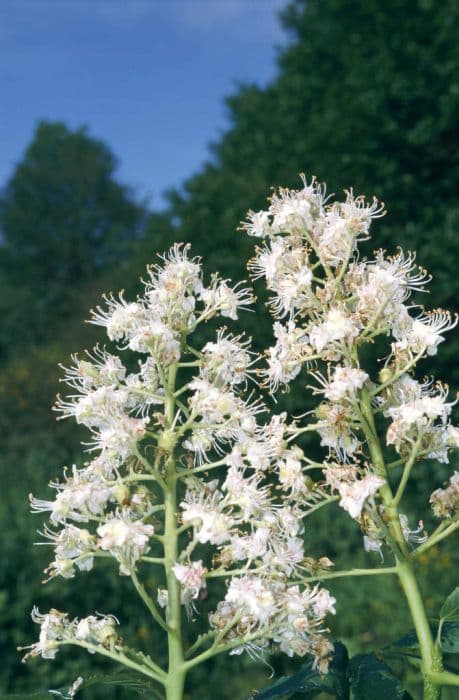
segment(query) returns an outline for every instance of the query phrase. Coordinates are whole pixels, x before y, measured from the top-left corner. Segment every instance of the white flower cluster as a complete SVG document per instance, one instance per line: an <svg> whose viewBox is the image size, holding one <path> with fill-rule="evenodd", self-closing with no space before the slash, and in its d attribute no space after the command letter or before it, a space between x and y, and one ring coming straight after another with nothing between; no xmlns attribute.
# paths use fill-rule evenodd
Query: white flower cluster
<svg viewBox="0 0 459 700"><path fill-rule="evenodd" d="M91 615L85 618L70 620L67 614L51 608L48 614L41 614L35 606L31 614L33 622L40 625L39 641L28 647L20 648L29 650L23 660L24 662L28 657L40 655L46 659L54 659L60 647L64 644L83 642L94 647L87 650L94 654L97 647L114 648L119 642L116 626L118 622L114 616Z"/></svg>
<svg viewBox="0 0 459 700"><path fill-rule="evenodd" d="M163 264L151 266L148 270L149 278L145 285L145 295L135 302L126 302L121 294L117 300L113 295L106 297L107 309L98 308L93 314L92 323L106 327L109 340L121 341L133 351L150 354L164 366L179 361L181 337L183 333L191 333L199 322L206 320L216 314L233 319L237 319L239 309L247 307L253 300L250 290L239 285L231 287L227 280L223 280L217 275L213 276L210 286L204 286L202 278L202 269L198 258L188 259L189 246L175 245L167 255L163 257Z"/></svg>
<svg viewBox="0 0 459 700"><path fill-rule="evenodd" d="M240 638L239 650L265 647L273 641L288 655L313 653L320 668L325 669L333 646L323 638L325 615L334 612L334 601L325 590L289 582L302 576L305 558L302 519L305 509L323 495L304 474L306 459L302 449L290 443L291 431L284 414L271 417L263 425L258 417L267 410L248 385L256 385L256 356L250 349L250 341L219 327L214 339L198 350L189 345L188 337L200 323L217 316L233 319L253 299L250 291L213 275L209 286L205 286L199 259L189 257L188 247L175 246L159 265L150 267L144 295L131 303L123 297L106 296L106 308L94 311L92 322L105 327L109 341L115 341L122 351L141 353L137 372L128 372L133 360L122 362L119 356L99 346L82 358L74 354L71 368L65 368L64 380L71 388L71 396L59 398L56 407L63 417L73 417L93 434L88 449L99 453L83 467L64 471L64 480L50 483L56 494L54 500L31 499L34 512L49 512L51 527L44 527L44 535L54 546L55 558L46 571L50 578L58 575L68 578L92 568L97 557L111 557L118 562L120 574L132 577L139 591L139 577L148 562L169 567L180 586L180 602L190 610L205 598L209 580L228 581L223 600L209 619L222 644ZM100 618L90 617L78 623L60 613L42 620L45 637L44 647L49 654L49 640L83 639L97 643ZM176 527L187 541L174 562L166 562L167 538L173 537L165 514L167 493L178 499L180 510ZM171 589L156 587L158 605L169 615ZM366 377L351 374L335 381L360 386ZM182 371L186 374L183 386L175 387ZM195 546L200 548L199 559L191 559ZM219 477L201 478L208 470Z"/></svg>
<svg viewBox="0 0 459 700"><path fill-rule="evenodd" d="M329 657L333 650L333 646L323 635L323 623L326 616L331 613L335 613L335 600L325 589L319 588L301 590L296 584L288 586L281 580L262 579L251 575L231 579L225 600L219 604L216 611L210 615L210 626L218 631L230 628L226 638L233 641L248 635L259 629L266 629L266 635L258 639L256 645L247 644L233 647L232 654L241 654L245 649L260 650L267 647L270 640L278 644L280 650L289 656L313 654L315 664L321 672L327 672Z"/></svg>
<svg viewBox="0 0 459 700"><path fill-rule="evenodd" d="M422 357L435 355L445 333L457 324L457 318L442 310L426 312L409 298L415 292L423 292L431 277L415 264L415 255L401 250L391 257L380 249L370 261L358 254L359 242L370 237L370 223L385 212L375 199L370 203L348 191L344 202L330 202L324 195L324 189L313 180L309 185L302 175L303 187L299 190L280 189L274 193L266 210L257 212L249 211L247 221L240 226L249 235L264 240L247 266L254 279L262 279L273 296L268 305L275 319L273 328L275 343L267 352L267 368L261 373L272 394L280 388L287 389L305 366L318 385L311 387L314 394L323 394L323 399L315 411L318 422L303 430L315 430L320 437L320 444L330 452L324 469L325 485L339 496L339 503L352 517L360 519L364 510L370 508L384 482L384 473L375 473L365 450L368 430L375 432L376 428L366 423L368 416L362 416L364 396L367 410L379 412L387 419L385 446L390 450L394 448L402 460L428 458L447 462L450 449L459 446L459 429L451 424L451 412L455 401L447 401L448 390L440 384L418 383L411 376L411 370ZM378 384L360 366L359 356L362 346L373 344L377 335L390 338ZM442 508L436 495L433 506L440 512ZM450 511L445 495L443 511ZM304 431L299 427L294 435Z"/></svg>
<svg viewBox="0 0 459 700"><path fill-rule="evenodd" d="M385 482L382 478L374 474L366 474L359 479L357 478L358 470L355 466L344 470L339 467L330 467L324 470L325 479L330 486L338 491L340 498L339 505L351 515L355 520L360 517L365 504L376 494L379 489Z"/></svg>
<svg viewBox="0 0 459 700"><path fill-rule="evenodd" d="M437 517L443 517L451 518L455 516L459 513L459 472L455 471L445 489L437 489L431 494L430 501L434 512Z"/></svg>
<svg viewBox="0 0 459 700"><path fill-rule="evenodd" d="M388 445L393 445L399 454L404 456L408 455L414 444L419 444L427 457L443 462L448 462L448 453L451 448L459 446L459 429L449 422L451 411L456 401L447 402L448 388L438 383L432 387L432 382L420 383L405 373L384 393L384 398L388 405L383 414L392 419L392 423L388 427L386 440Z"/></svg>
<svg viewBox="0 0 459 700"><path fill-rule="evenodd" d="M164 630L177 628L182 604L189 613L202 605L211 582L220 581L223 597L209 617L214 649L259 653L275 644L288 656L311 654L321 672L326 671L333 648L325 634L325 616L335 613L335 602L326 589L308 584L332 564L325 556L317 562L304 555L304 515L334 500L363 528L365 550L378 551L390 539L382 519L387 513L379 498L392 494L382 452L396 451L395 467L405 464L402 487L416 461L424 457L448 461L449 449L459 446L459 429L451 424L452 402L444 385L414 380L410 372L423 356L435 354L444 334L458 322L441 309L427 314L408 301L413 291L422 291L429 276L416 268L413 254L388 257L381 250L369 261L357 255L358 242L369 237L370 221L383 213L375 199L370 205L350 191L343 203L328 203L320 186L306 183L301 191L276 191L266 212L250 213L244 230L265 242L248 267L255 278L263 278L273 295L269 305L274 318L274 344L266 353L266 367L262 371L247 339L222 327L199 349L188 338L203 323L217 317L233 319L253 301L251 290L214 275L206 287L199 258L190 258L188 246L174 246L159 265L149 267L143 295L132 302L112 295L93 314L92 323L105 327L108 338L122 351L141 353L136 365L98 346L83 357L75 356L64 378L73 393L58 400L56 409L89 429L92 437L86 447L98 455L82 467L64 471L64 480L50 483L56 494L54 500L31 499L34 512L49 511L51 527L44 526L44 537L54 545L55 556L45 573L68 578L92 568L97 557L116 559L120 574L129 576L154 619ZM33 611L42 633L30 652L52 658L60 644L74 642L91 649L115 645L114 618L92 616L79 621L53 610L44 617ZM311 424L302 426L299 418L289 422L285 413L262 418L268 411L253 386L260 375L272 393L296 380L305 365L314 382L312 393L321 396ZM360 365L361 347L371 347L377 335L391 338L377 382ZM436 514L450 517L457 509L456 474L448 487L431 495ZM295 441L305 432L314 433L328 453L325 461L315 463ZM140 580L147 565L164 568L167 588L159 575L154 598ZM424 541L423 524L411 531L406 516L399 515L397 532L408 542ZM313 481L308 474L319 468L322 480Z"/></svg>
<svg viewBox="0 0 459 700"><path fill-rule="evenodd" d="M216 463L227 467L224 478L205 481L195 477L187 478L187 490L181 504L181 519L184 526L192 527L191 548L204 544L213 545L218 549L212 560L218 569L209 569L208 577L222 576L230 580L224 600L210 616L211 626L216 630L229 629L223 641L256 634L256 648L263 649L271 642L277 642L283 651L291 655L313 653L320 667L325 669L332 646L319 641L325 615L334 611L333 600L324 589L313 593L330 602L329 606L313 606L311 589L289 585L289 577L301 575L305 557L302 530L302 517L305 509L319 497L304 473L305 457L302 449L288 443L289 428L285 415L274 416L267 424L259 424L255 417L264 407L257 401L244 401L240 393L241 380L251 363L250 355L242 356L243 348L233 337L230 344L220 334L220 344L211 344L213 356L226 371L215 367L213 379L209 378L208 345L203 348L204 362L197 376L190 383L189 414L195 422L182 446L198 454L198 462L204 470L212 454L222 455ZM189 548L173 569L185 592L181 602L199 599L206 586L202 561L189 561ZM236 651L253 647L242 644ZM309 622L294 624L298 618Z"/></svg>

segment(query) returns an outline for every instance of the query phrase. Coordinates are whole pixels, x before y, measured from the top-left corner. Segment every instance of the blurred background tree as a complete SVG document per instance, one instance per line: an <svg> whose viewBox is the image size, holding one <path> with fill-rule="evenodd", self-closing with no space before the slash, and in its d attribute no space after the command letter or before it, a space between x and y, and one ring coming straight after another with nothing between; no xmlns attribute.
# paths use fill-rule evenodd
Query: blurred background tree
<svg viewBox="0 0 459 700"><path fill-rule="evenodd" d="M85 129L70 131L64 124L41 122L37 127L32 141L0 197L0 229L2 233L2 246L0 250L0 273L4 287L11 294L3 295L0 306L3 321L0 339L0 351L5 357L12 351L17 352L18 344L42 342L49 338L56 322L75 310L75 299L92 280L124 259L132 242L142 234L146 211L135 202L132 193L115 180L116 158L105 144L88 136ZM13 291L15 303L11 304Z"/></svg>
<svg viewBox="0 0 459 700"><path fill-rule="evenodd" d="M226 100L231 126L211 148L210 161L170 196L166 213L152 212L116 180L116 159L106 145L89 137L83 129L72 133L64 124L42 123L0 197L0 274L4 291L0 299L1 314L0 421L3 449L0 458L0 477L9 491L0 508L6 555L0 579L1 656L0 685L6 691L54 687L101 662L85 657L57 659L53 664L36 662L21 670L14 647L35 635L26 615L36 601L86 614L99 602L104 611L117 610L121 594L126 611L124 623L137 644L154 644L122 582L95 571L82 581L60 581L41 590L38 570L49 560L46 552L31 546L37 522L27 514L27 491L44 492L45 481L58 473L60 464L80 459L77 431L71 426L56 427L49 409L57 384L57 364L72 351L96 342L92 327L81 325L89 306L96 303L100 292L127 286L133 293L144 265L175 241L192 242L194 252L204 256L207 268L237 279L245 277L244 261L249 257L252 243L234 231L247 209L262 207L271 185L299 186L298 172L315 175L337 194L345 187L384 199L389 215L374 225L372 247L413 249L434 276L428 306L458 307L459 289L459 206L456 199L459 186L459 4L454 0L385 0L295 0L281 16L291 38L279 55L277 78L265 89L246 84ZM399 593L386 582L359 582L359 586L344 581L332 587L339 604L333 634L345 638L353 650L379 645L405 631L408 620L399 606ZM314 554L326 553L340 564L369 565L369 556L361 553L361 539L353 523L336 511L331 529L328 515L314 519ZM208 675L201 673L190 696L211 698L217 677L220 698L243 698L249 689L267 683L269 673L262 668L249 672L247 660L220 660ZM452 574L458 561L457 549L443 547L421 562L431 614L452 586ZM456 331L435 360L435 373L459 388L459 337ZM425 493L440 485L450 469L428 464L412 486L413 513L425 507ZM259 348L271 342L269 321L261 308L250 325ZM84 697L131 697L111 690ZM275 661L284 671L295 667L296 661ZM294 409L304 405L287 396L285 404Z"/></svg>

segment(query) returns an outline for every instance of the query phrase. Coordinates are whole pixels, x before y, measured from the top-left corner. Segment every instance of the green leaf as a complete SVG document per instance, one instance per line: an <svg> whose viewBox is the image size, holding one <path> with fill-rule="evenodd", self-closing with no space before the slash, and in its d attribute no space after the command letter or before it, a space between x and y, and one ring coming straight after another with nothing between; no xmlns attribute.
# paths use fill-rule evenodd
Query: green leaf
<svg viewBox="0 0 459 700"><path fill-rule="evenodd" d="M303 700L311 700L318 694L322 692L328 693L339 700L348 700L349 696L347 673L348 654L345 646L339 642L335 642L333 657L327 674L323 675L313 668L313 661L310 660L304 664L299 672L287 678L283 677L270 687L252 696L258 700L286 700L294 694L300 694Z"/></svg>
<svg viewBox="0 0 459 700"><path fill-rule="evenodd" d="M441 636L441 646L443 651L447 653L459 653L459 621L452 621L442 623ZM412 630L398 640L385 647L382 651L383 655L387 651L394 649L410 649L408 650L420 649L415 631ZM433 636L436 637L439 624L431 626Z"/></svg>
<svg viewBox="0 0 459 700"><path fill-rule="evenodd" d="M459 621L459 587L456 587L449 596L448 596L443 605L440 612L440 617L442 620L455 621Z"/></svg>
<svg viewBox="0 0 459 700"><path fill-rule="evenodd" d="M39 691L29 694L8 694L2 696L2 700L50 700L53 696L47 691Z"/></svg>
<svg viewBox="0 0 459 700"><path fill-rule="evenodd" d="M443 651L447 653L459 653L459 622L445 622L442 627L441 634L441 646Z"/></svg>
<svg viewBox="0 0 459 700"><path fill-rule="evenodd" d="M96 685L120 686L130 691L140 697L157 698L162 700L163 696L155 685L133 673L128 673L121 671L114 671L116 672L105 674L92 674L85 678L79 690L83 690ZM19 694L3 695L1 700L57 700L67 698L71 685L71 683L60 688L40 691L29 694Z"/></svg>
<svg viewBox="0 0 459 700"><path fill-rule="evenodd" d="M405 690L396 676L394 676L390 668L384 663L378 660L374 654L359 654L350 659L349 666L350 681L353 700L397 700L410 700L410 696Z"/></svg>
<svg viewBox="0 0 459 700"><path fill-rule="evenodd" d="M411 630L401 638L391 643L386 647L382 650L384 651L385 649L398 648L415 649L419 647L417 636L415 631Z"/></svg>

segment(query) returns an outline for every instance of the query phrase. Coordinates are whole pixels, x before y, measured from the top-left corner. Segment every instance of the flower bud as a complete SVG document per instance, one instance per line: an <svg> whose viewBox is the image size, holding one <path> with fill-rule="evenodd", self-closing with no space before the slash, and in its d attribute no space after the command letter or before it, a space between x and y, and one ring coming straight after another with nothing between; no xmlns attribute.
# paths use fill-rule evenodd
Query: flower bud
<svg viewBox="0 0 459 700"><path fill-rule="evenodd" d="M128 487L122 483L118 483L114 488L112 492L113 496L120 505L128 501L130 493Z"/></svg>
<svg viewBox="0 0 459 700"><path fill-rule="evenodd" d="M381 369L378 376L381 383L385 383L391 379L392 375L392 370L388 367L384 367L386 368Z"/></svg>
<svg viewBox="0 0 459 700"><path fill-rule="evenodd" d="M316 416L320 419L326 419L328 415L330 408L330 407L327 403L323 402L316 408L315 412Z"/></svg>

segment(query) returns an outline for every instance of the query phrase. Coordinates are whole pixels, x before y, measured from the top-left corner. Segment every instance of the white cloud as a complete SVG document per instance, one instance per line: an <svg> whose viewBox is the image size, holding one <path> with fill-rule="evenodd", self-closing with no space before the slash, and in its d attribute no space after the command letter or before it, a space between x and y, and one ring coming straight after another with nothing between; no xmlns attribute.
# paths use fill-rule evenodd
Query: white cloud
<svg viewBox="0 0 459 700"><path fill-rule="evenodd" d="M156 31L167 30L167 25L173 24L182 32L198 33L204 36L210 32L220 34L244 41L263 41L278 42L283 38L282 29L277 16L279 11L287 5L290 0L5 0L0 0L0 32L9 25L7 8L12 6L19 10L25 11L24 17L42 16L49 13L54 17L59 16L68 21L75 17L101 23L118 30L126 26L134 27L142 23L154 27Z"/></svg>
<svg viewBox="0 0 459 700"><path fill-rule="evenodd" d="M273 38L278 39L281 35L281 29L277 16L279 10L286 6L288 0L173 0L167 5L174 18L183 28L204 33L210 31L222 31L237 35L243 39Z"/></svg>

